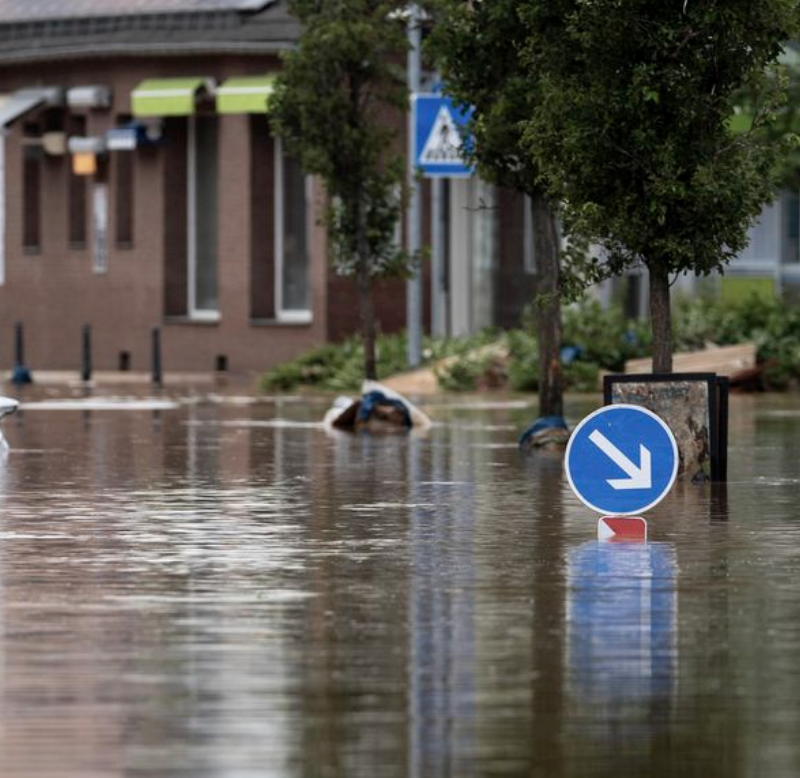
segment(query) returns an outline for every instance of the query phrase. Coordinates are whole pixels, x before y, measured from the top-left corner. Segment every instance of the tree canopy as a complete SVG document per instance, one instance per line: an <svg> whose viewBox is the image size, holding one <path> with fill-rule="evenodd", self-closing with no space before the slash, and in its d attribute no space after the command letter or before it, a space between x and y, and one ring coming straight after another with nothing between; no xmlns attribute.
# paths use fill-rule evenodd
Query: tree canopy
<svg viewBox="0 0 800 778"><path fill-rule="evenodd" d="M525 60L527 33L519 14L523 4L518 0L499 0L471 3L460 0L440 0L433 6L436 22L427 46L441 74L445 91L463 105L473 107L469 128L474 140L469 150L480 175L486 180L515 189L530 196L539 298L537 309L537 340L539 355L539 408L541 416L561 415L563 411L563 382L559 358L561 336L559 237L553 205L544 188L538 162L523 145L524 124L537 109L539 91L531 79Z"/></svg>
<svg viewBox="0 0 800 778"><path fill-rule="evenodd" d="M427 45L439 70L447 93L464 105L475 108L469 128L476 142L469 149L481 175L484 179L530 193L541 184L540 173L534 159L522 149L523 121L528 119L535 108L536 92L530 88L529 75L522 60L527 37L519 16L520 0L496 0L472 4L459 0L439 0L434 7L436 22Z"/></svg>
<svg viewBox="0 0 800 778"><path fill-rule="evenodd" d="M568 230L588 238L603 249L594 262L597 274L615 274L640 261L649 269L656 369L671 370L671 338L669 328L669 275L684 271L705 274L718 270L746 246L748 228L774 193L774 168L780 147L758 143L750 134L734 134L729 124L740 89L761 79L795 29L797 0L727 0L713 3L690 0L529 0L519 3L527 32L527 62L539 92L539 107L524 124L526 147L548 179L548 186L562 198Z"/></svg>
<svg viewBox="0 0 800 778"><path fill-rule="evenodd" d="M380 0L290 0L290 7L303 26L297 48L287 53L270 104L273 130L285 140L287 151L300 159L306 173L321 176L329 196L326 217L331 258L339 273L356 277L365 350L365 372L368 378L376 378L374 350L375 328L372 294L372 278L402 275L407 271L406 255L394 239L404 205L403 186L405 162L401 147L396 141L398 121L392 121L392 112L407 110L408 93L400 58L407 50L404 22L396 18L397 4Z"/></svg>

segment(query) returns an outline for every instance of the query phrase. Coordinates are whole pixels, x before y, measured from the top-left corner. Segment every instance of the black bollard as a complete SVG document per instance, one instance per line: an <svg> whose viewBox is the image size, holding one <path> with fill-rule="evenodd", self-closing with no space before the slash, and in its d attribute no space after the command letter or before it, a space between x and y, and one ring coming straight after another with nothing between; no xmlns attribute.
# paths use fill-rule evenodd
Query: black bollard
<svg viewBox="0 0 800 778"><path fill-rule="evenodd" d="M152 331L152 383L158 386L162 386L161 342L160 339L160 328L154 327Z"/></svg>
<svg viewBox="0 0 800 778"><path fill-rule="evenodd" d="M16 386L32 383L32 377L30 372L24 364L24 340L23 325L20 321L15 324L15 342L14 349L15 357L11 380Z"/></svg>
<svg viewBox="0 0 800 778"><path fill-rule="evenodd" d="M82 337L82 364L81 375L82 381L87 382L91 380L92 369L91 350L91 326L87 324L83 326Z"/></svg>

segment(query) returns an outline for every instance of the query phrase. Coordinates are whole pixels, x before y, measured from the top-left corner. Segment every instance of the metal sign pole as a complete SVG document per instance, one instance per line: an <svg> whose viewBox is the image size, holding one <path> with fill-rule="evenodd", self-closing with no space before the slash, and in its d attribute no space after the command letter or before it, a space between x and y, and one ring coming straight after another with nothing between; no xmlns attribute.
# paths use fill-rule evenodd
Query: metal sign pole
<svg viewBox="0 0 800 778"><path fill-rule="evenodd" d="M445 247L443 217L444 181L440 178L432 178L431 183L431 277L430 281L431 301L431 329L434 336L440 337L445 335L443 294L444 290L444 280Z"/></svg>
<svg viewBox="0 0 800 778"><path fill-rule="evenodd" d="M421 200L417 184L415 153L415 131L413 113L409 106L407 125L408 131L408 178L409 194L407 214L407 250L412 259L418 258L421 250ZM417 268L413 276L407 281L406 290L407 363L410 368L421 363L422 348L422 281L421 268ZM413 100L415 95L420 91L421 77L421 43L420 16L418 7L413 3L408 6L408 26L407 30L409 47L407 64L409 99Z"/></svg>

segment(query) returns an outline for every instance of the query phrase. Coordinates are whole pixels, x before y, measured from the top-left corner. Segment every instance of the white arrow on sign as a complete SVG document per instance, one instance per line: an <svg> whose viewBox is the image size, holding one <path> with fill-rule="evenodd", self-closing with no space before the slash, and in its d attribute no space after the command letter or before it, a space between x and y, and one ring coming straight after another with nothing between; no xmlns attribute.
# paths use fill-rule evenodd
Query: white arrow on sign
<svg viewBox="0 0 800 778"><path fill-rule="evenodd" d="M625 479L607 479L607 483L614 489L651 489L652 483L651 452L644 445L640 444L640 466L635 464L598 430L594 430L589 436L590 440L629 476Z"/></svg>

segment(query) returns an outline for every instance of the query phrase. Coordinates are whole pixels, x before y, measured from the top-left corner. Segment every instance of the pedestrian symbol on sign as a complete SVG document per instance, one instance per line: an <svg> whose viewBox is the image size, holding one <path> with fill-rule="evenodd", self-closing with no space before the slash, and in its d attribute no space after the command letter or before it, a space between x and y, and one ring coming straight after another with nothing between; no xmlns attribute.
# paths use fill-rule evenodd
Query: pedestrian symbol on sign
<svg viewBox="0 0 800 778"><path fill-rule="evenodd" d="M412 99L413 129L413 153L414 167L425 177L431 178L440 177L445 178L468 177L474 173L472 165L469 161L473 141L469 131L469 124L473 109L455 104L451 98L440 94L415 94Z"/></svg>
<svg viewBox="0 0 800 778"><path fill-rule="evenodd" d="M463 165L461 136L449 110L443 105L439 111L420 155L420 163L425 164L448 164Z"/></svg>

